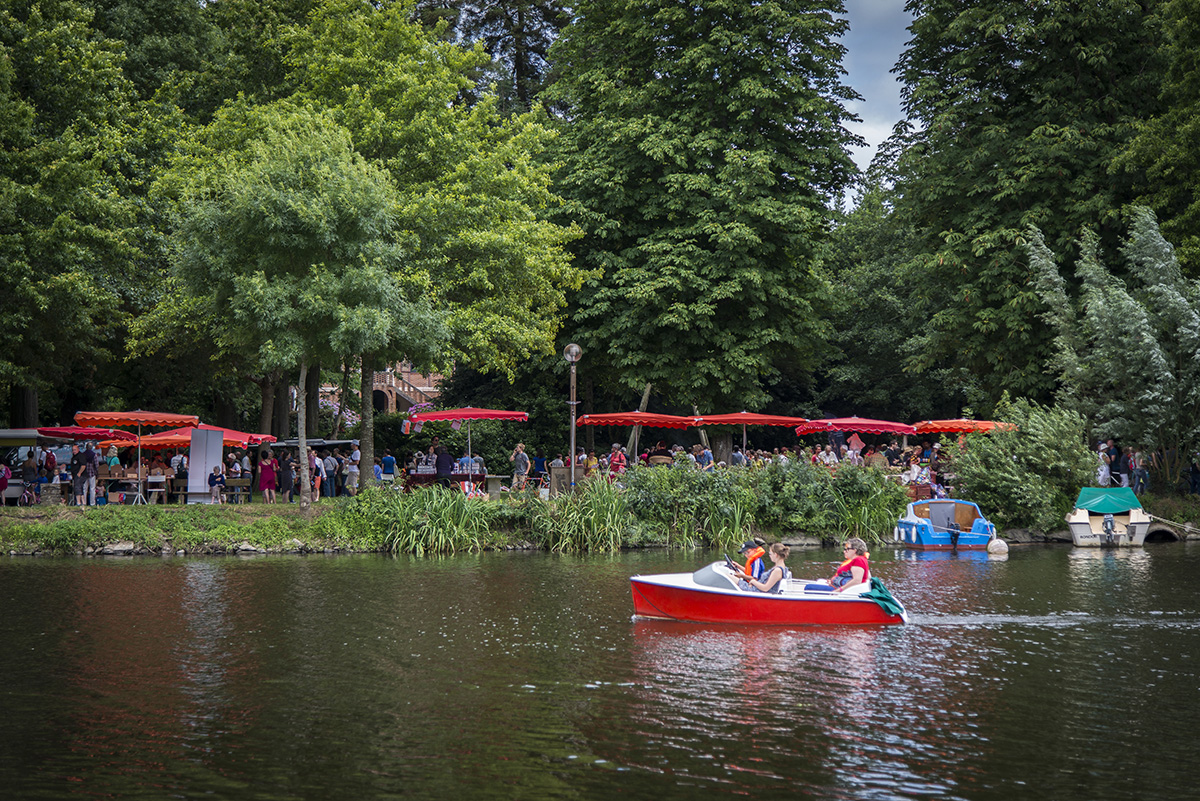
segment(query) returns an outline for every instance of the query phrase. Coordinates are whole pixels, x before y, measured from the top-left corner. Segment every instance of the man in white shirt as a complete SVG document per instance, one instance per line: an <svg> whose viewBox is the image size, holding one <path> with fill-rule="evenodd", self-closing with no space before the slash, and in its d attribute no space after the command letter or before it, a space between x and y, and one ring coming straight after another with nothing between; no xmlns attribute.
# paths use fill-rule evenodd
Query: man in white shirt
<svg viewBox="0 0 1200 801"><path fill-rule="evenodd" d="M352 440L352 452L349 458L347 468L348 472L345 486L349 495L353 496L357 494L359 484L361 452L359 446L359 440Z"/></svg>

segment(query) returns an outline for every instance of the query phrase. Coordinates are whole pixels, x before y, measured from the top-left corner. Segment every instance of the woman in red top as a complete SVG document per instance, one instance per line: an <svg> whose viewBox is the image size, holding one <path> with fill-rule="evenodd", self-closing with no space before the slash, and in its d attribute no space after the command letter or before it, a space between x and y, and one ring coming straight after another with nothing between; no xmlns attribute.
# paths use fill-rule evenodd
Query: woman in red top
<svg viewBox="0 0 1200 801"><path fill-rule="evenodd" d="M842 592L850 587L869 582L870 576L866 544L861 538L851 538L843 545L843 553L846 558L829 582L834 587L836 592Z"/></svg>
<svg viewBox="0 0 1200 801"><path fill-rule="evenodd" d="M276 503L275 491L276 492L277 475L279 471L279 462L275 459L272 451L266 450L259 462L259 487L265 503Z"/></svg>

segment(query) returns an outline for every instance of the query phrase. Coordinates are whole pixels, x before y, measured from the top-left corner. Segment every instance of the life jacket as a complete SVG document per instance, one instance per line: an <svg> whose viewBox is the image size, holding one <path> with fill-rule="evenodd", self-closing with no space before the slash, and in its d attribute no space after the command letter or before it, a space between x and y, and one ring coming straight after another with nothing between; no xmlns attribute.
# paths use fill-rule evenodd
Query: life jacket
<svg viewBox="0 0 1200 801"><path fill-rule="evenodd" d="M779 581L774 584L769 590L763 591L750 584L751 589L757 592L764 592L767 594L780 594L785 581L792 578L791 571L785 566L781 568L783 573ZM778 566L773 564L770 569L763 572L763 577L757 580L764 582L769 578L771 572Z"/></svg>
<svg viewBox="0 0 1200 801"><path fill-rule="evenodd" d="M759 579L762 572L762 565L760 561L759 568L757 572L753 569L755 560L760 560L765 553L764 547L756 547L748 552L745 564L744 572L754 578Z"/></svg>
<svg viewBox="0 0 1200 801"><path fill-rule="evenodd" d="M840 587L844 585L853 579L853 574L847 567L856 559L860 557L856 554L855 557L844 560L835 571L834 575L830 581L831 586ZM870 571L868 566L864 571L863 583L870 581ZM865 554L861 557L866 560L869 554ZM845 571L844 575L842 571Z"/></svg>

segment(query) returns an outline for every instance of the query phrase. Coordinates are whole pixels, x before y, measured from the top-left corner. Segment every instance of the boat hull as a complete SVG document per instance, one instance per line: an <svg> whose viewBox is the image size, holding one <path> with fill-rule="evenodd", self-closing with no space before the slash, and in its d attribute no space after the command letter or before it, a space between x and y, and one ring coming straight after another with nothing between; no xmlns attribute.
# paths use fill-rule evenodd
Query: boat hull
<svg viewBox="0 0 1200 801"><path fill-rule="evenodd" d="M995 526L983 517L977 505L971 502L952 499L929 499L910 503L904 516L899 520L894 532L894 538L901 547L918 550L945 551L986 551L991 540L995 538Z"/></svg>
<svg viewBox="0 0 1200 801"><path fill-rule="evenodd" d="M692 574L666 574L655 576L636 576L631 578L632 592L636 616L648 618L703 623L722 623L799 626L816 625L842 625L861 626L896 625L906 622L905 616L889 614L872 600L848 595L828 595L821 597L801 592L790 592L776 595L700 586L691 581Z"/></svg>
<svg viewBox="0 0 1200 801"><path fill-rule="evenodd" d="M1125 515L1118 515L1111 535L1104 530L1103 515L1089 514L1087 510L1076 509L1067 518L1068 526L1071 532L1073 544L1077 547L1142 547L1149 529L1150 519L1142 510L1131 510Z"/></svg>

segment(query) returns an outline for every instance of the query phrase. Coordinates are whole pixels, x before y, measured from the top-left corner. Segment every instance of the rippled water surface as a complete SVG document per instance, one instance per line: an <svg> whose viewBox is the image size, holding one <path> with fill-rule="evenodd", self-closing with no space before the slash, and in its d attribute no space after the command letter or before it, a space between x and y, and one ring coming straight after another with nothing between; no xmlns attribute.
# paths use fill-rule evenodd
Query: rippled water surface
<svg viewBox="0 0 1200 801"><path fill-rule="evenodd" d="M828 798L1089 799L1195 798L1194 739L1200 704L1200 547L1174 543L1112 554L1052 546L1014 550L1008 559L883 551L874 555L874 570L909 607L912 625L886 629L778 629L633 621L628 578L631 574L693 570L716 554L636 553L591 557L501 553L423 560L376 557L216 559L0 559L0 797L58 799L72 797L277 799L427 797L526 798L688 797L697 793L814 795ZM796 575L825 575L834 564L832 551L812 551L789 559Z"/></svg>

